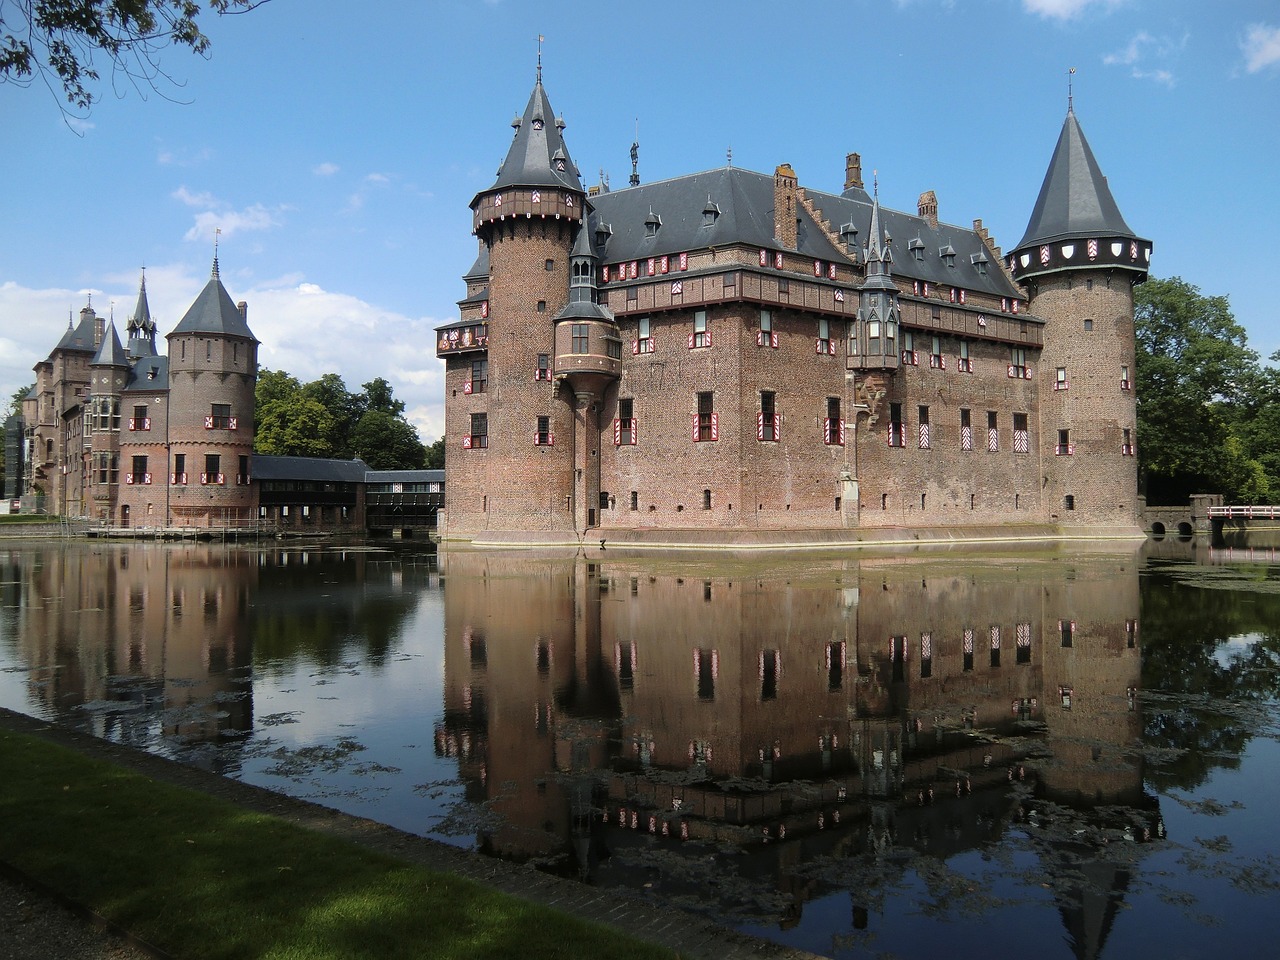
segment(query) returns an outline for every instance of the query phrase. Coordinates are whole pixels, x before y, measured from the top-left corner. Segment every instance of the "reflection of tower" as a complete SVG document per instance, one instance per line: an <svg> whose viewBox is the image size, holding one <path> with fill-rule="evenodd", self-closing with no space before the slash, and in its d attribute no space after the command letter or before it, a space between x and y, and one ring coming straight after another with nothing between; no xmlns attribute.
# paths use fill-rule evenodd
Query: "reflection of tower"
<svg viewBox="0 0 1280 960"><path fill-rule="evenodd" d="M1028 288L1031 311L1045 320L1044 344L1040 359L1041 437L1046 502L1052 515L1063 525L1108 525L1134 531L1139 526L1136 463L1135 335L1132 286L1146 279L1152 243L1137 237L1123 219L1073 112L1069 110L1025 235L1008 259L1015 278Z"/></svg>

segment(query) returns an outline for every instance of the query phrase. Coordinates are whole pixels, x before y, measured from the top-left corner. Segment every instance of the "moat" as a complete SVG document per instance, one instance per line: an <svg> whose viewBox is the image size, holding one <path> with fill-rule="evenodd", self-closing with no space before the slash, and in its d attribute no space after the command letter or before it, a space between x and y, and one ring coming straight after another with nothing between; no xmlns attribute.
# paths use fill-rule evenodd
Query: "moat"
<svg viewBox="0 0 1280 960"><path fill-rule="evenodd" d="M1280 888L1280 851L1272 816L1280 748L1280 550L1224 550L1173 540L1144 544L981 552L929 548L857 555L543 555L527 552L434 551L422 544L228 545L82 542L0 543L0 705L447 842L699 912L747 932L833 957L1011 954L1031 948L1046 957L1213 956L1227 943L1242 956L1269 954L1280 925L1271 907Z"/></svg>

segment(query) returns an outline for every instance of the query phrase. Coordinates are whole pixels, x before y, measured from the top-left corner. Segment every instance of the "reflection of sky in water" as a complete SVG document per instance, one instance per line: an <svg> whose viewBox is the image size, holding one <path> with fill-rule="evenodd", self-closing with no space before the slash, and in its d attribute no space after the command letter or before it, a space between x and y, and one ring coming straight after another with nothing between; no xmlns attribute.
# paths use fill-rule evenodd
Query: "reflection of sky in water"
<svg viewBox="0 0 1280 960"><path fill-rule="evenodd" d="M1261 633L1249 633L1238 636L1229 637L1215 648L1213 655L1219 666L1226 668L1231 666L1233 662L1247 655L1254 644L1263 640Z"/></svg>

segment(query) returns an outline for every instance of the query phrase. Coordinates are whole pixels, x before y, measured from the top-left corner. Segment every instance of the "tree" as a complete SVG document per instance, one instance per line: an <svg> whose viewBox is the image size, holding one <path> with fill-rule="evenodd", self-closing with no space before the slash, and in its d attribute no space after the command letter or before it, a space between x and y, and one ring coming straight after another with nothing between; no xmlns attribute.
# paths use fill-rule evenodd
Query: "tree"
<svg viewBox="0 0 1280 960"><path fill-rule="evenodd" d="M442 470L445 466L445 437L442 436L433 443L426 447L425 469Z"/></svg>
<svg viewBox="0 0 1280 960"><path fill-rule="evenodd" d="M1236 503L1266 495L1265 475L1246 436L1244 412L1257 391L1261 376L1256 353L1248 348L1246 331L1234 320L1226 296L1207 297L1180 278L1150 279L1135 289L1135 315L1137 342L1138 432L1139 467L1150 503L1182 503L1195 492L1220 492Z"/></svg>
<svg viewBox="0 0 1280 960"><path fill-rule="evenodd" d="M255 392L255 451L266 455L329 457L334 455L332 435L334 431L333 417L321 403L305 393L302 384L294 377L282 371L271 371L264 368L259 371Z"/></svg>
<svg viewBox="0 0 1280 960"><path fill-rule="evenodd" d="M426 461L426 449L421 442L414 427L402 418L394 416L381 410L369 410L363 416L353 432L352 438L355 454L375 469L424 469Z"/></svg>
<svg viewBox="0 0 1280 960"><path fill-rule="evenodd" d="M96 96L89 88L101 78L94 62L95 54L104 54L113 74L124 74L135 86L140 83L154 89L158 80L174 81L160 65L160 52L166 47L186 48L198 55L207 55L211 43L200 28L199 18L203 12L200 0L0 0L0 82L29 83L37 74L54 89L54 77L68 103L78 110L89 110ZM255 8L268 0L204 0L203 7L219 15L244 13Z"/></svg>
<svg viewBox="0 0 1280 960"><path fill-rule="evenodd" d="M401 401L394 399L391 386L384 378L380 377L362 385L367 403L367 410L384 412L394 417L402 415L405 409L405 404Z"/></svg>
<svg viewBox="0 0 1280 960"><path fill-rule="evenodd" d="M335 457L342 459L350 459L354 456L351 438L352 432L367 408L367 398L362 394L353 394L348 391L342 378L338 374L329 373L307 384L302 388L305 395L321 404L334 420L330 437Z"/></svg>

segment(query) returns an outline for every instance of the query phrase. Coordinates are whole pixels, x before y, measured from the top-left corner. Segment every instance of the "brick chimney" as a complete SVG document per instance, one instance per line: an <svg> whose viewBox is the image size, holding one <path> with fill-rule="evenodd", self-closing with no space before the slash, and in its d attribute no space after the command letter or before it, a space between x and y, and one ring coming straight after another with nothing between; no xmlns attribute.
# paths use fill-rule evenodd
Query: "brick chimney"
<svg viewBox="0 0 1280 960"><path fill-rule="evenodd" d="M860 189L864 187L862 176L860 153L853 152L846 155L846 166L844 187L845 191L856 188Z"/></svg>
<svg viewBox="0 0 1280 960"><path fill-rule="evenodd" d="M938 228L938 205L935 193L931 190L927 190L918 197L918 215L929 223L932 228Z"/></svg>
<svg viewBox="0 0 1280 960"><path fill-rule="evenodd" d="M795 250L797 243L797 211L796 207L797 179L795 172L789 164L784 163L776 168L774 187L774 239L784 249Z"/></svg>
<svg viewBox="0 0 1280 960"><path fill-rule="evenodd" d="M237 303L237 310L240 315L241 319L247 322L247 302L242 300Z"/></svg>

